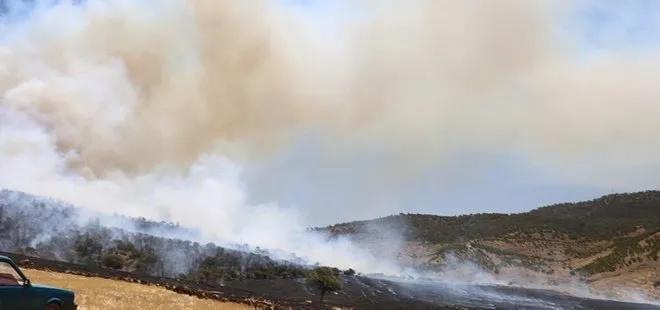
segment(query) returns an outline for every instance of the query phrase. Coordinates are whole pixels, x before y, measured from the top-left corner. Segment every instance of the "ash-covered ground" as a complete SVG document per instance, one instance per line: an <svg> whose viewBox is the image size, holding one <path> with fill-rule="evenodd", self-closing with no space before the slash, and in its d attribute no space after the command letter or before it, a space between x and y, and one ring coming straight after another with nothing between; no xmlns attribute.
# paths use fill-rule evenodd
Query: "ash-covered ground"
<svg viewBox="0 0 660 310"><path fill-rule="evenodd" d="M8 253L0 253L9 256L18 262L22 268L44 269L56 272L64 272L96 277L110 278L161 286L175 291L200 297L248 303L260 308L281 309L328 309L336 306L357 309L584 309L649 310L660 309L660 306L645 304L581 298L564 295L553 291L500 286L458 285L436 281L398 281L357 276L341 276L342 290L334 293L328 293L323 304L318 303L319 292L301 279L272 279L266 280L250 279L226 282L221 285L208 285L197 282L132 273L99 267L67 263Z"/></svg>

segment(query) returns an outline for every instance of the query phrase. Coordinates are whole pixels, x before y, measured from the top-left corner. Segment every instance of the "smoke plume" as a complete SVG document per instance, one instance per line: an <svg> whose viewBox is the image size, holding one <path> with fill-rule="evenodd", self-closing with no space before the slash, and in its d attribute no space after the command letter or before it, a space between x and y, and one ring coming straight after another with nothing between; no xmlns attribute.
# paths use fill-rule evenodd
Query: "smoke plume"
<svg viewBox="0 0 660 310"><path fill-rule="evenodd" d="M158 1L95 1L41 5L25 11L14 1L0 24L0 186L57 198L98 211L172 221L199 229L213 238L301 252L325 264L350 265L365 258L348 243L325 244L322 237L304 237L304 226L326 215L331 219L373 215L375 210L398 210L388 202L403 188L435 171L443 183L475 175L463 158L468 153L487 157L509 153L565 181L617 187L654 185L657 179L645 172L658 167L659 141L655 119L660 107L652 102L660 93L653 81L659 79L660 59L657 54L616 50L583 60L576 57L580 49L573 34L562 32L559 26L574 6L547 1L338 1L317 18L276 1L182 0ZM252 195L268 196L289 186L288 176L301 174L306 182L295 192L327 201L322 208L250 202ZM340 197L327 197L323 188L345 188L352 204ZM260 181L255 192L246 180L246 176Z"/></svg>

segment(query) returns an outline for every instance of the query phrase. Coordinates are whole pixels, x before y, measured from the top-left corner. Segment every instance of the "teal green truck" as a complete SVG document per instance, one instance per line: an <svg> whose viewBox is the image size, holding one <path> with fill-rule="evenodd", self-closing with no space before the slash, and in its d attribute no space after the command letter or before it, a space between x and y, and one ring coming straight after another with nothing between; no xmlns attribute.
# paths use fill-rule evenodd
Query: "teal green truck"
<svg viewBox="0 0 660 310"><path fill-rule="evenodd" d="M0 310L76 310L75 297L74 292L58 288L34 284L33 285L16 264L9 258L5 256L0 256Z"/></svg>

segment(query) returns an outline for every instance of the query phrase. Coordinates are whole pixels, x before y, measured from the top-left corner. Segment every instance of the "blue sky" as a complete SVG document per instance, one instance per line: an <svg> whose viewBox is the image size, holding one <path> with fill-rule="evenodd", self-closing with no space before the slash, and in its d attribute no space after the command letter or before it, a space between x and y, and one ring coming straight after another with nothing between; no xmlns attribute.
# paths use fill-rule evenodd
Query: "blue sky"
<svg viewBox="0 0 660 310"><path fill-rule="evenodd" d="M602 0L597 2L591 1L578 10L574 16L575 25L581 29L585 45L594 48L619 48L624 47L628 48L632 45L640 47L656 47L659 42L658 37L660 30L660 2L651 0L632 0L628 1Z"/></svg>
<svg viewBox="0 0 660 310"><path fill-rule="evenodd" d="M600 49L605 48L615 48L625 45L627 49L631 45L642 46L653 46L659 44L658 35L660 31L660 2L652 0L577 0L575 9L566 24L568 31L579 32L586 48ZM304 0L280 0L285 6L297 8L313 16L334 15L332 16L347 15L354 16L357 11L350 1Z"/></svg>

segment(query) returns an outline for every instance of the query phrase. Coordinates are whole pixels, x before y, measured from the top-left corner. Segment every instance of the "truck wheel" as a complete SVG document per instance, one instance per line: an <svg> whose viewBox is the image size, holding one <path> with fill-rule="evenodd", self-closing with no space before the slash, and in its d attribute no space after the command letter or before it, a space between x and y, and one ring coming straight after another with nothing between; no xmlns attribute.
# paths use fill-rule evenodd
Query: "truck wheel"
<svg viewBox="0 0 660 310"><path fill-rule="evenodd" d="M44 309L47 310L61 310L61 309L60 305L54 302L50 302L52 303L48 303Z"/></svg>

